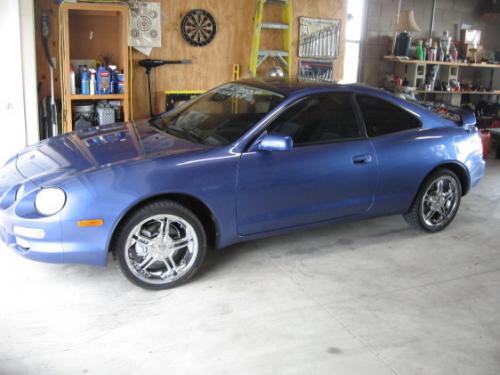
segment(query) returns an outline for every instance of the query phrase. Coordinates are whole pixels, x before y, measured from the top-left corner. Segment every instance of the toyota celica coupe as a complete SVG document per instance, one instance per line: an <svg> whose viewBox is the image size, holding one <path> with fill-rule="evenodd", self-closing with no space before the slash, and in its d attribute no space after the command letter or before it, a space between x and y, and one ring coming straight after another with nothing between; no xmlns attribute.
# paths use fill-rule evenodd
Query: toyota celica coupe
<svg viewBox="0 0 500 375"><path fill-rule="evenodd" d="M44 262L106 265L110 251L114 254L125 276L134 283L145 288L160 289L176 286L191 278L201 266L208 248L222 248L235 243L320 224L402 213L407 222L428 232L437 232L446 227L456 215L462 198L483 176L485 167L480 139L473 114L464 112L445 115L418 104L406 101L384 91L363 86L299 82L291 80L243 80L222 85L171 111L147 120L88 128L48 139L27 148L10 159L0 172L0 236L10 249L26 258Z"/></svg>

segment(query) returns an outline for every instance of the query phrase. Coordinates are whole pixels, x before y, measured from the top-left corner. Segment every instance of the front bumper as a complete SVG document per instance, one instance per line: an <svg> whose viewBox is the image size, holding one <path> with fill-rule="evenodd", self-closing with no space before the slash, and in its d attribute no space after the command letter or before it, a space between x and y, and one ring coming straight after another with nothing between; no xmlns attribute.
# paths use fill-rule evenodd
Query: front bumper
<svg viewBox="0 0 500 375"><path fill-rule="evenodd" d="M57 263L73 263L103 266L107 264L108 246L115 219L112 213L107 216L102 214L98 204L91 204L93 197L86 185L83 190L80 185L75 186L79 194L71 193L72 186L66 187L67 201L65 207L57 214L50 216L42 216L36 213L34 206L34 194L41 188L18 171L16 165L16 158L12 158L0 171L0 242L4 243L14 252L28 259L42 262ZM79 228L77 224L78 220L96 219L104 219L105 225L98 227ZM15 196L22 184L24 193L18 201Z"/></svg>
<svg viewBox="0 0 500 375"><path fill-rule="evenodd" d="M42 262L59 263L86 264L90 265L103 266L107 265L107 242L111 228L107 226L100 227L78 228L75 220L61 220L59 214L49 217L33 219L26 219L20 218L11 210L0 210L0 240L16 253L28 259ZM33 238L38 236L42 230L44 234L43 238ZM25 229L20 232L18 228Z"/></svg>
<svg viewBox="0 0 500 375"><path fill-rule="evenodd" d="M64 263L64 254L62 240L60 219L56 216L48 218L34 220L28 219L23 219L16 216L12 210L0 210L0 240L16 253L26 258L36 261L54 263ZM43 238L33 238L41 236L34 236L29 232L40 233L43 231ZM15 233L14 227L19 227ZM18 229L29 229L24 231Z"/></svg>

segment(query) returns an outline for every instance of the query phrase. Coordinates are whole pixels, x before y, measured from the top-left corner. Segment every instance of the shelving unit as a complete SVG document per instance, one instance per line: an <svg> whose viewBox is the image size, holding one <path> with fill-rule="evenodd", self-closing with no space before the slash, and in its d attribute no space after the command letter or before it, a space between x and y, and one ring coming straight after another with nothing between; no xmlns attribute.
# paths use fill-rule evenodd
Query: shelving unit
<svg viewBox="0 0 500 375"><path fill-rule="evenodd" d="M384 56L384 60L396 63L395 73L401 77L406 77L410 86L415 87L415 94L420 95L445 95L453 105L461 105L462 95L500 95L500 90L496 89L479 91L464 90L458 91L452 91L424 90L423 88L427 72L428 65L440 65L438 76L439 82L446 82L450 83L453 80L459 80L460 70L463 68L475 68L490 69L492 73L490 81L490 88L493 88L493 71L500 68L500 64L474 63L457 62L435 61L428 61L404 59L394 56Z"/></svg>
<svg viewBox="0 0 500 375"><path fill-rule="evenodd" d="M421 94L426 94L424 93L431 94L437 94L458 95L463 94L474 95L500 95L500 90L486 91L440 91L434 90L430 91L422 90L415 90L416 93Z"/></svg>
<svg viewBox="0 0 500 375"><path fill-rule="evenodd" d="M129 10L126 5L116 4L80 3L65 3L60 5L60 21L62 33L62 43L61 50L62 60L61 79L63 83L62 88L62 101L63 105L62 112L63 132L73 131L72 107L75 101L120 100L122 105L124 120L129 122L129 78L128 55L128 24ZM71 60L93 60L97 59L102 60L103 56L110 56L113 64L123 71L125 78L123 94L91 95L71 94L70 81L70 68Z"/></svg>
<svg viewBox="0 0 500 375"><path fill-rule="evenodd" d="M439 61L429 61L419 60L403 59L393 56L384 56L383 60L397 63L408 64L415 64L434 65L457 66L461 67L484 68L500 68L500 64L476 63L455 62Z"/></svg>
<svg viewBox="0 0 500 375"><path fill-rule="evenodd" d="M75 94L70 96L70 99L74 101L79 100L124 100L126 95L122 94L113 94L93 95L87 95Z"/></svg>

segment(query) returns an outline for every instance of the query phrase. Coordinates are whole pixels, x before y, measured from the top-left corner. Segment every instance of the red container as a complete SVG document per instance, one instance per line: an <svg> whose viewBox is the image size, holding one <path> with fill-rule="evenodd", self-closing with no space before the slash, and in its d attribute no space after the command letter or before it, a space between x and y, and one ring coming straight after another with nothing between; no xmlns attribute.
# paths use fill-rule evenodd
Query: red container
<svg viewBox="0 0 500 375"><path fill-rule="evenodd" d="M486 130L481 128L480 132L480 136L482 141L483 151L483 159L486 160L488 159L488 156L490 152L491 140L491 134Z"/></svg>

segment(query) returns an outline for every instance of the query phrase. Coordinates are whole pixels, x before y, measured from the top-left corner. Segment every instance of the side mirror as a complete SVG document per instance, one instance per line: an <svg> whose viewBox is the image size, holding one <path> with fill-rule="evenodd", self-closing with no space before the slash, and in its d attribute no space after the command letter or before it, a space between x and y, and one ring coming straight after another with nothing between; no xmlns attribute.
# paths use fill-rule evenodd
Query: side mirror
<svg viewBox="0 0 500 375"><path fill-rule="evenodd" d="M290 151L293 147L293 141L291 137L282 135L274 134L268 134L261 140L257 146L257 151Z"/></svg>

